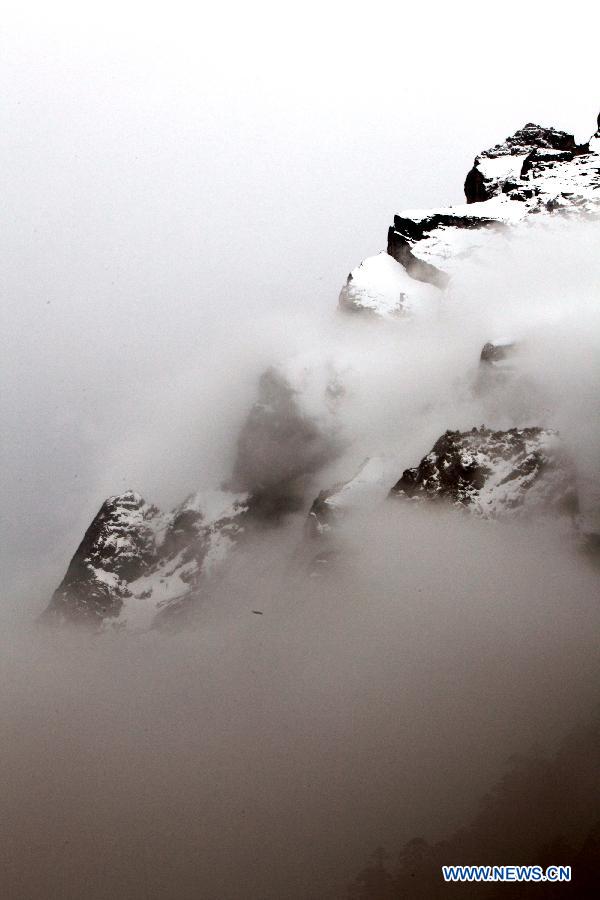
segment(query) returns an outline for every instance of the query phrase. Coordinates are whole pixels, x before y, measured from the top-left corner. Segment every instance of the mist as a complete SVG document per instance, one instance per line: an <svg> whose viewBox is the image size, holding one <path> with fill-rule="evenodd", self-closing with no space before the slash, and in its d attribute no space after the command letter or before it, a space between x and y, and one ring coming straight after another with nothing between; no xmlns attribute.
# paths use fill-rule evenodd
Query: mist
<svg viewBox="0 0 600 900"><path fill-rule="evenodd" d="M538 53L513 52L506 66L507 42L494 10L482 11L476 3L435 4L435 15L381 1L367 11L359 4L305 4L301 10L279 10L269 1L202 11L185 2L76 4L8 1L0 41L6 91L0 152L3 202L3 365L2 422L9 439L2 442L3 578L9 596L25 590L41 608L51 583L60 580L66 560L104 497L131 486L169 507L205 479L213 484L227 436L246 415L272 334L292 334L291 318L301 315L317 334L330 314L347 273L365 257L385 248L387 228L395 211L462 201L462 184L475 154L527 121L553 122L587 140L596 114L594 35L579 34L576 46L563 40L562 26L539 4L504 6L538 48L560 48L561 66L546 66L540 79ZM220 386L237 387L223 403Z"/></svg>
<svg viewBox="0 0 600 900"><path fill-rule="evenodd" d="M394 211L458 201L474 155L527 121L541 119L587 137L594 123L593 48L564 46L556 24L520 8L520 29L535 28L544 47L558 42L579 77L569 84L565 63L539 80L527 51L504 66L506 48L493 14L467 3L434 16L378 3L370 17L359 7L284 15L266 6L245 14L127 6L118 14L109 4L79 17L71 4L8 13L3 55L9 90L3 164L5 186L2 481L3 583L0 614L2 895L11 898L262 898L339 898L376 845L397 846L417 834L435 842L469 822L510 755L540 744L553 751L569 729L588 723L598 705L598 570L581 551L571 523L550 518L528 523L475 521L453 510L417 508L390 500L361 510L336 530L338 559L324 577L310 579L297 563L309 505L319 491L352 476L366 456L385 456L396 479L448 428L540 426L557 428L572 460L580 495L580 523L598 532L600 468L598 258L596 225L569 221L493 241L480 259L462 266L445 298L425 313L385 323L342 315L335 302L348 270L382 247ZM210 582L188 630L137 634L50 631L36 622L103 498L131 487L167 510L197 488L212 488L232 477L239 434L269 366L299 373L304 407L336 447L306 484L302 508L245 541L222 576ZM495 338L511 338L517 345L509 380L480 389L480 348ZM337 411L324 404L322 390L333 372L344 385Z"/></svg>
<svg viewBox="0 0 600 900"><path fill-rule="evenodd" d="M49 633L22 614L2 629L3 833L6 896L38 897L339 897L371 850L422 834L435 841L466 822L510 755L538 745L553 748L569 729L587 721L597 704L598 571L581 553L565 523L552 519L524 523L474 521L454 510L420 509L390 501L357 513L336 534L341 556L325 577L312 579L293 562L303 539L306 508L244 544L223 577L207 586L193 626L183 633L111 634ZM349 478L366 454L380 452L397 459L396 472L416 462L445 428L539 424L560 429L575 461L583 503L594 506L598 454L597 407L598 314L593 295L599 272L589 227L570 224L493 248L494 268L466 267L442 306L427 317L380 323L330 315L296 315L291 339L277 319L266 315L255 325L262 351L254 356L233 339L217 348L245 362L245 377L224 384L208 369L210 434L223 456L218 467L199 457L197 482L225 475L232 458L231 441L263 367L292 359L304 373L305 403L318 421L329 422L317 399L332 368L344 374L343 416L337 424L340 452L314 479L307 500L339 478ZM476 389L479 352L485 338L508 334L521 346L509 384L483 394ZM207 428L201 394L184 388L193 382L193 366L183 376L184 404L175 409ZM146 423L117 446L132 457L150 433ZM167 403L174 383L153 391L145 409ZM178 429L155 439L165 453L182 439ZM214 416L216 400L228 406L222 417Z"/></svg>
<svg viewBox="0 0 600 900"><path fill-rule="evenodd" d="M362 517L345 536L352 561L331 577L300 582L289 574L292 533L248 548L220 589L205 600L199 628L184 634L104 635L100 638L25 632L2 634L4 892L10 897L338 897L375 845L396 845L418 833L435 840L465 821L510 754L538 744L554 746L567 728L586 720L597 700L597 571L582 566L551 529L481 527L451 513L418 516L391 505L383 515Z"/></svg>

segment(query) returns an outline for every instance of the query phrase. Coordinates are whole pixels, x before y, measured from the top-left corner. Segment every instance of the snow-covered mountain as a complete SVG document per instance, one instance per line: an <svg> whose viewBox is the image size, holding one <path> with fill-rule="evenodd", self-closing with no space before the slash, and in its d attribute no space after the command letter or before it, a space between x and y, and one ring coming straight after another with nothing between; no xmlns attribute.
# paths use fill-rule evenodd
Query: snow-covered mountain
<svg viewBox="0 0 600 900"><path fill-rule="evenodd" d="M578 146L571 134L529 123L503 142L478 155L465 181L466 204L436 209L406 210L396 216L388 234L387 252L366 259L351 272L338 300L344 310L388 318L413 312L440 299L454 272L466 255L475 254L502 233L507 237L538 224L537 220L552 216L600 216L600 129L587 142Z"/></svg>
<svg viewBox="0 0 600 900"><path fill-rule="evenodd" d="M276 528L283 515L304 510L308 515L302 540L311 545L309 573L314 576L336 550L335 526L358 509L373 508L384 502L445 500L484 518L545 513L576 519L578 505L576 481L568 454L554 430L540 426L494 430L483 426L461 432L453 422L417 466L401 452L369 457L354 476L331 487L320 483L320 473L341 455L348 437L344 428L345 390L343 366L305 356L266 370L258 386L258 395L237 438L237 453L229 481L213 490L194 493L168 514L162 512L131 490L105 501L88 529L44 615L46 621L83 623L96 628L146 628L182 622L210 588L242 541L257 529ZM363 261L349 276L339 298L340 310L373 318L401 320L436 308L447 294L453 275L466 257L473 258L493 240L525 232L557 217L566 220L600 218L600 130L583 146L563 131L529 124L503 142L477 156L465 183L466 204L430 210L408 210L396 216L388 236L387 251ZM491 341L482 348L477 389L483 392L511 375L512 341Z"/></svg>
<svg viewBox="0 0 600 900"><path fill-rule="evenodd" d="M556 432L536 427L495 431L480 427L465 433L447 431L416 467L407 469L392 489L393 496L414 500L447 500L485 518L536 512L553 512L573 516L578 510L574 473Z"/></svg>
<svg viewBox="0 0 600 900"><path fill-rule="evenodd" d="M212 576L240 537L249 507L247 495L216 491L192 495L169 514L163 514L132 490L105 501L89 528L45 614L46 621L80 621L96 626L108 621L112 626L145 629L153 624L168 623L182 617L196 597L199 584Z"/></svg>
<svg viewBox="0 0 600 900"><path fill-rule="evenodd" d="M153 625L167 626L182 621L212 580L216 579L236 545L253 529L275 527L281 517L302 507L307 480L339 452L335 413L339 397L338 375L328 367L309 367L292 359L283 369L269 368L260 379L257 399L250 410L237 441L237 451L229 484L218 489L197 491L169 513L161 512L131 489L105 501L89 527L43 617L48 622L74 621L91 625L144 630Z"/></svg>

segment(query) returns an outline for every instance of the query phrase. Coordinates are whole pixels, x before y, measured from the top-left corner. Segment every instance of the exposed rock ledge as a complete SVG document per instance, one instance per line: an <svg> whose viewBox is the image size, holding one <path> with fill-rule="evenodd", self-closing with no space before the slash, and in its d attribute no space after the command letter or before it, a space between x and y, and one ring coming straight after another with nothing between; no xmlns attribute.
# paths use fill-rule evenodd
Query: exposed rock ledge
<svg viewBox="0 0 600 900"><path fill-rule="evenodd" d="M477 156L465 182L466 204L451 207L426 210L406 210L395 216L388 233L387 254L399 264L395 268L384 262L385 255L369 257L351 272L340 294L339 305L342 310L392 318L402 313L417 313L424 302L436 296L440 298L461 260L476 253L499 235L518 227L528 227L537 221L556 214L575 216L600 215L600 130L586 144L577 145L573 136L561 131L529 123L506 140ZM424 283L430 290L429 294L423 292Z"/></svg>
<svg viewBox="0 0 600 900"><path fill-rule="evenodd" d="M576 515L578 507L574 473L556 432L538 427L493 431L482 426L466 432L448 431L436 441L432 449L416 467L407 469L392 489L391 494L414 500L439 500L450 501L484 517L522 514L532 512L554 512L560 514Z"/></svg>
<svg viewBox="0 0 600 900"><path fill-rule="evenodd" d="M540 515L562 517L575 534L579 524L577 515L579 507L574 470L556 432L538 427L493 431L482 426L466 432L448 431L437 440L432 449L415 468L406 469L394 485L394 460L377 457L366 460L352 479L320 492L312 505L307 519L302 552L297 553L310 575L317 576L327 572L343 553L339 530L344 521L354 513L377 508L388 498L404 499L407 503L424 502L445 503L485 519L506 519ZM591 537L581 530L580 535L587 540Z"/></svg>
<svg viewBox="0 0 600 900"><path fill-rule="evenodd" d="M46 611L45 620L142 629L178 620L200 600L209 583L251 528L272 526L284 514L302 507L319 471L340 453L341 444L338 416L344 397L344 383L335 367L301 358L263 373L257 398L240 433L231 480L223 489L197 492L166 515L131 491L107 499L90 525ZM339 299L343 309L391 319L429 307L435 308L456 263L508 228L557 214L600 215L600 130L586 145L578 145L566 133L529 124L506 141L477 157L466 184L467 205L445 209L407 212L395 217L389 236L388 252L366 260L351 273ZM549 512L574 517L578 507L573 470L554 431L537 427L498 431L482 428L467 432L447 431L416 467L407 469L397 481L397 462L377 457L367 461L354 478L319 494L308 517L307 537L325 547L315 558L335 552L335 524L357 509L384 501L389 494L412 502L444 500L483 517ZM480 361L489 376L510 375L515 348L510 341L485 345ZM582 526L581 531L597 542L597 528ZM598 509L595 501L584 511L590 523Z"/></svg>
<svg viewBox="0 0 600 900"><path fill-rule="evenodd" d="M303 505L305 491L317 471L338 454L340 447L334 415L343 395L336 371L329 366L312 367L297 358L285 366L269 368L260 379L257 397L239 434L231 479L222 489L197 491L169 513L163 513L132 490L105 500L88 529L42 618L47 622L82 624L92 628L109 627L139 630L178 623L199 604L211 580L217 577L231 554L252 529L274 527L281 517Z"/></svg>

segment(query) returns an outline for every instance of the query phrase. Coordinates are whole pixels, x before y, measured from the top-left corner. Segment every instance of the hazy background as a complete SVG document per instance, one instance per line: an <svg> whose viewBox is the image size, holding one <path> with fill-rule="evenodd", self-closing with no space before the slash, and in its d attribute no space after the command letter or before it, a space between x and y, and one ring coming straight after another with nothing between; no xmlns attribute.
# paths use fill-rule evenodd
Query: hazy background
<svg viewBox="0 0 600 900"><path fill-rule="evenodd" d="M588 721L597 699L598 575L572 556L561 536L539 528L486 528L455 515L419 516L394 503L376 515L357 518L349 531L346 563L334 578L291 580L288 560L295 541L291 531L248 548L221 589L204 602L200 629L181 634L110 635L99 638L5 630L0 634L2 703L0 858L4 897L21 900L107 900L111 898L201 900L342 900L346 887L378 844L392 851L417 834L438 841L473 815L480 797L499 778L508 756L537 746L550 753L568 728ZM562 828L570 838L580 810L594 800L574 795ZM552 783L542 809L553 808ZM594 761L583 775L594 785Z"/></svg>
<svg viewBox="0 0 600 900"><path fill-rule="evenodd" d="M597 701L598 577L552 524L528 529L486 526L449 515L421 516L396 506L357 518L341 538L348 564L332 578L309 583L290 576L288 562L302 531L302 516L247 549L204 610L200 629L180 636L50 636L31 627L104 497L130 486L167 508L201 485L212 487L229 472L236 436L264 366L299 352L353 360L344 422L356 441L329 475L348 475L365 452L397 451L400 469L417 461L443 429L481 424L487 408L469 390L482 341L509 332L530 342L519 364L536 389L525 413L512 396L500 398L495 423L503 427L530 413L528 423L560 426L586 484L599 482L597 235L585 226L515 245L487 271L466 267L438 321L389 330L336 319L337 295L349 269L383 247L394 211L462 200L462 183L475 154L532 120L565 128L584 141L596 126L593 31L579 18L576 43L544 5L430 4L421 11L401 4L304 4L295 8L104 3L82 11L76 4L8 6L2 33L3 83L8 94L2 113L3 281L2 505L3 607L0 614L3 892L9 898L323 898L340 892L375 846L422 834L435 841L467 819L509 754L540 742L551 749L570 726L587 721Z"/></svg>
<svg viewBox="0 0 600 900"><path fill-rule="evenodd" d="M3 10L1 148L3 349L2 441L3 553L7 590L41 573L36 604L44 604L48 581L60 580L66 560L104 496L130 486L169 506L207 477L212 484L231 439L229 425L240 420L278 323L282 341L291 336L284 318L300 311L310 323L332 315L346 273L367 255L385 247L388 223L396 210L462 200L462 182L475 154L531 120L564 128L585 140L593 130L597 108L593 29L578 28L576 42L565 38L564 22L538 3L485 8L475 3L429 4L421 9L397 3L240 4L122 3L8 3Z"/></svg>

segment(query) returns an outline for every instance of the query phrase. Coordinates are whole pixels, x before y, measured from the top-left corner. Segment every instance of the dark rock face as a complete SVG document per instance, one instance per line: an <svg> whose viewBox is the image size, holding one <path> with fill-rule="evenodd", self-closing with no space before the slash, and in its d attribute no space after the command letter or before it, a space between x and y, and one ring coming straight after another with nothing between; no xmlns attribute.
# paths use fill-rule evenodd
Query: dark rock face
<svg viewBox="0 0 600 900"><path fill-rule="evenodd" d="M207 500L194 494L168 515L160 513L156 507L150 506L136 493L129 491L104 503L74 555L66 574L42 617L45 622L69 622L97 628L107 621L119 626L145 627L151 624L169 624L196 600L199 586L210 574L215 565L236 542L243 530L242 523L249 507L241 496L220 494Z"/></svg>
<svg viewBox="0 0 600 900"><path fill-rule="evenodd" d="M302 409L296 392L282 373L273 368L266 371L260 379L258 399L250 411L239 437L231 484L234 490L248 491L252 493L252 506L254 513L269 519L296 510L302 505L304 480L338 455L341 446L333 431L326 429ZM332 384L327 388L334 394L341 389Z"/></svg>
<svg viewBox="0 0 600 900"><path fill-rule="evenodd" d="M155 527L160 514L156 507L150 506L136 493L129 491L106 500L91 524L73 557L63 580L53 596L46 614L46 619L59 618L94 621L117 616L123 604L123 599L128 596L127 582L137 578L157 560Z"/></svg>
<svg viewBox="0 0 600 900"><path fill-rule="evenodd" d="M222 489L194 494L172 512L164 515L132 491L107 499L90 525L45 613L45 620L140 628L183 620L238 543L255 527L272 527L281 517L302 507L315 475L338 456L342 448L336 417L345 389L337 373L327 370L321 381L305 379L310 365L267 369L260 381L258 394L239 435L230 484ZM396 320L436 307L458 263L512 227L552 214L600 216L600 118L598 131L587 144L577 145L571 134L529 123L503 142L478 155L465 183L467 204L434 210L412 210L396 216L388 235L387 252L369 258L351 273L340 297L340 309ZM484 517L540 510L574 514L577 504L572 472L555 433L539 427L493 431L482 427L468 432L447 431L416 467L406 469L391 491L394 496L422 500L445 500ZM319 493L308 514L306 534L315 568L324 570L338 554L334 533L344 518L386 498L400 468L395 464L391 477L384 459L374 456L349 480ZM516 348L512 343L489 342L482 349L476 389L481 395L510 390L530 396L532 391L519 376L511 360Z"/></svg>
<svg viewBox="0 0 600 900"><path fill-rule="evenodd" d="M499 155L507 152L516 152L523 148L536 148L575 152L578 148L573 135L556 129L552 127L547 128L530 122L510 136L503 142L490 149L487 153L491 155Z"/></svg>
<svg viewBox="0 0 600 900"><path fill-rule="evenodd" d="M480 362L484 364L492 364L502 362L511 358L514 354L517 346L511 342L497 343L491 342L487 342L482 349L480 357Z"/></svg>
<svg viewBox="0 0 600 900"><path fill-rule="evenodd" d="M600 171L598 165L600 138L596 135L587 143L578 146L573 136L565 132L529 123L504 141L477 156L466 178L464 187L468 210L461 206L428 211L408 211L396 216L388 232L387 253L404 267L410 277L443 289L448 284L458 246L460 255L474 251L486 241L480 232L508 228L531 213L572 213L596 214L600 213ZM451 236L459 231L472 231L472 237L455 242Z"/></svg>
<svg viewBox="0 0 600 900"><path fill-rule="evenodd" d="M543 171L544 166L557 162L571 161L575 156L589 152L589 144L577 145L573 135L553 128L546 128L533 123L529 123L502 142L498 144L476 157L473 167L467 175L464 187L467 204L485 201L501 193L514 195L516 199L529 199L526 195L519 196L520 182L533 170ZM509 166L503 170L503 166L495 167L489 162L503 158L508 158ZM514 158L515 168L511 170L510 157ZM494 174L495 168L500 170Z"/></svg>
<svg viewBox="0 0 600 900"><path fill-rule="evenodd" d="M494 239L496 232L507 234L532 216L553 214L600 217L600 131L585 144L577 145L572 134L529 123L504 141L477 156L465 182L466 204L430 210L407 210L396 216L387 236L387 254L402 267L404 278L387 279L376 256L368 258L352 271L340 294L340 309L371 317L392 318L403 311L418 312L425 298L422 289L423 283L442 292L449 285L455 267L466 257L477 253ZM401 299L393 296L393 287L401 293ZM361 286L354 285L357 275Z"/></svg>
<svg viewBox="0 0 600 900"><path fill-rule="evenodd" d="M184 622L198 604L209 581L214 579L237 544L254 528L275 525L280 517L303 505L305 481L340 451L335 433L303 410L300 396L282 372L270 368L260 379L258 400L252 408L240 434L231 485L225 489L194 494L168 514L164 514L131 491L106 501L92 522L43 618L50 622L70 621L95 627L108 623L125 627L171 626ZM344 393L334 374L325 382L325 403L337 404Z"/></svg>
<svg viewBox="0 0 600 900"><path fill-rule="evenodd" d="M406 469L390 494L411 499L443 500L468 508L485 517L543 508L573 515L578 511L573 475L555 432L537 427L494 432L483 427L466 432L448 431L437 440L432 449L415 468Z"/></svg>
<svg viewBox="0 0 600 900"><path fill-rule="evenodd" d="M485 404L486 416L496 421L503 421L508 409L511 421L526 422L532 418L542 402L540 385L533 376L524 369L522 362L526 355L526 350L521 343L496 340L485 344L480 352L479 364L472 380L473 395Z"/></svg>
<svg viewBox="0 0 600 900"><path fill-rule="evenodd" d="M467 174L464 185L464 190L467 203L472 203L483 202L491 196L486 189L485 180L481 171L474 165L472 169Z"/></svg>
<svg viewBox="0 0 600 900"><path fill-rule="evenodd" d="M412 278L432 284L441 289L449 284L449 275L432 264L415 256L412 250L413 246L439 229L457 228L462 229L501 228L506 227L492 217L473 217L463 214L433 212L417 220L406 216L396 215L388 233L388 254L402 264Z"/></svg>
<svg viewBox="0 0 600 900"><path fill-rule="evenodd" d="M465 505L469 503L485 483L486 477L492 470L478 462L476 455L467 451L473 439L458 432L447 431L435 444L430 454L423 458L418 467L405 470L401 478L391 490L396 494L402 493L410 498L421 493L429 494L434 497L445 497Z"/></svg>
<svg viewBox="0 0 600 900"><path fill-rule="evenodd" d="M388 233L387 253L403 266L411 277L418 281L428 283L439 288L443 288L447 286L449 279L448 275L430 263L419 259L412 253L412 245L415 240L420 240L421 238L409 238L406 233L418 230L411 227L411 220L395 215L394 220L394 226L390 226ZM424 236L425 228L419 228L418 231Z"/></svg>

